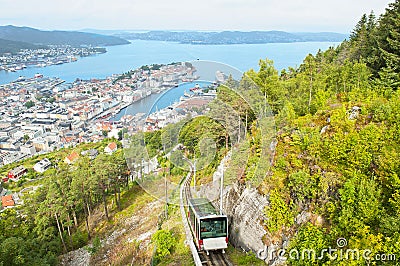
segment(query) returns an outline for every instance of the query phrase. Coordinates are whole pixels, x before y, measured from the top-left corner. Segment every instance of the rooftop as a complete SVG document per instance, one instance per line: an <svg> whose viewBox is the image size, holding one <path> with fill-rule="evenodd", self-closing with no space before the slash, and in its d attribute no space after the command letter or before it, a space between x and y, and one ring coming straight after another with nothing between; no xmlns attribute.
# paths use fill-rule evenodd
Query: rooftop
<svg viewBox="0 0 400 266"><path fill-rule="evenodd" d="M13 199L12 195L6 195L8 196L3 196L2 199L2 206L5 207L10 207L15 205L15 203Z"/></svg>
<svg viewBox="0 0 400 266"><path fill-rule="evenodd" d="M191 198L193 199L189 199L189 201L193 207L196 213L201 217L212 215L217 215L219 214L215 209L213 205L205 198Z"/></svg>

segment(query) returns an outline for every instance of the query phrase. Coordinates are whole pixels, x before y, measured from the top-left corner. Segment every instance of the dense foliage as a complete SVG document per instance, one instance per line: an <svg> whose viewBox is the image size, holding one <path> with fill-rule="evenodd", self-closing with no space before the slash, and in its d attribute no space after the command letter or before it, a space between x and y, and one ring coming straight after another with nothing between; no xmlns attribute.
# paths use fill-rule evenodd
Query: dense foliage
<svg viewBox="0 0 400 266"><path fill-rule="evenodd" d="M308 55L298 69L289 68L278 73L270 60L261 60L259 72L252 70L246 73L260 88L274 113L278 141L273 156L272 164L258 190L269 197L271 204L265 209L266 219L264 225L268 232L264 239L268 243L283 244L282 234L291 238L289 248L298 250L313 249L318 257L324 248L338 248L336 240L344 237L347 241L345 249L372 250L368 257L372 261L377 260L379 254L394 254L400 258L400 224L398 219L400 202L400 169L398 165L400 150L400 90L400 49L400 0L389 5L385 13L377 20L373 14L363 16L349 39L338 47L319 52L315 55ZM326 254L322 258L288 259L291 265L365 265L369 262L361 257L357 259L333 259ZM251 179L253 158L264 156L254 151L250 156L245 170L241 177L246 183ZM260 138L259 130L249 130L247 140ZM248 141L250 151L260 149L260 143Z"/></svg>
<svg viewBox="0 0 400 266"><path fill-rule="evenodd" d="M173 235L171 231L162 229L154 233L152 237L152 241L155 243L156 248L155 261L159 261L166 257L166 256L170 255L176 245L177 241Z"/></svg>
<svg viewBox="0 0 400 266"><path fill-rule="evenodd" d="M16 41L13 41L0 38L0 54L6 53L10 53L14 54L18 53L21 49L36 49L47 48L46 46L40 45L36 45L28 43Z"/></svg>
<svg viewBox="0 0 400 266"><path fill-rule="evenodd" d="M121 149L112 155L101 154L93 160L83 156L71 166L61 162L54 168L47 171L45 177L39 185L30 187L32 190L31 194L24 194L24 205L15 209L8 209L0 214L0 265L57 265L57 258L59 254L79 248L86 245L91 236L92 231L89 227L89 220L95 207L103 204L105 219L109 218L108 201L109 196L114 196L114 201L118 209L120 205L120 197L121 189L126 187L128 183L128 175L127 166ZM58 157L62 156L65 152L58 152Z"/></svg>

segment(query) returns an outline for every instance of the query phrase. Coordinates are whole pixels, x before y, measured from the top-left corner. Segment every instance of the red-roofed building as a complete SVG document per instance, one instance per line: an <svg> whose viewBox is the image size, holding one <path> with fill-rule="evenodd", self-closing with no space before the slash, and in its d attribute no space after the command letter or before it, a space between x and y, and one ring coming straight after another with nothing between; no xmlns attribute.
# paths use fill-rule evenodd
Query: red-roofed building
<svg viewBox="0 0 400 266"><path fill-rule="evenodd" d="M3 208L12 207L15 205L14 199L13 199L12 195L6 195L8 196L3 196L2 199L2 206Z"/></svg>
<svg viewBox="0 0 400 266"><path fill-rule="evenodd" d="M79 158L79 154L75 152L73 152L65 158L64 162L68 164L71 164Z"/></svg>
<svg viewBox="0 0 400 266"><path fill-rule="evenodd" d="M108 154L111 154L117 150L117 144L114 142L113 142L109 144L105 147L104 152Z"/></svg>
<svg viewBox="0 0 400 266"><path fill-rule="evenodd" d="M19 166L15 168L8 172L8 179L6 180L10 179L14 181L18 181L20 177L27 173L28 172L26 168L22 166ZM4 178L3 179L4 181Z"/></svg>

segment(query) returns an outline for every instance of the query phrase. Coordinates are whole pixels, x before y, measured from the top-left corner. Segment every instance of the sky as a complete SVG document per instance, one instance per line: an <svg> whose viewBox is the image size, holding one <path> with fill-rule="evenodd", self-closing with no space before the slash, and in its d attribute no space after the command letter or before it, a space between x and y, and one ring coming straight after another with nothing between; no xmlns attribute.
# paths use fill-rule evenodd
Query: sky
<svg viewBox="0 0 400 266"><path fill-rule="evenodd" d="M370 13L372 9L378 15L382 13L391 1L387 0L201 0L195 1L183 0L61 0L0 0L0 25L6 25L27 26L47 30L57 29L61 30L98 29L129 30L207 30L211 31L228 30L241 30L245 31L258 30L280 30L292 32L310 31L314 32L329 31L345 33L349 33L364 13Z"/></svg>

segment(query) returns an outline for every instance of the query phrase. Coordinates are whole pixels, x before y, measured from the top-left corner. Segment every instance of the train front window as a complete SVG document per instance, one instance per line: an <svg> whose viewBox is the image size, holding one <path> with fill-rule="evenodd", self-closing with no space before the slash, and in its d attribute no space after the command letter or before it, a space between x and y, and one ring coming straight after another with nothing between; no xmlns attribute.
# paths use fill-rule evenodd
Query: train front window
<svg viewBox="0 0 400 266"><path fill-rule="evenodd" d="M223 217L219 218L201 219L200 224L200 239L210 238L221 237L226 237L227 235L227 218Z"/></svg>

